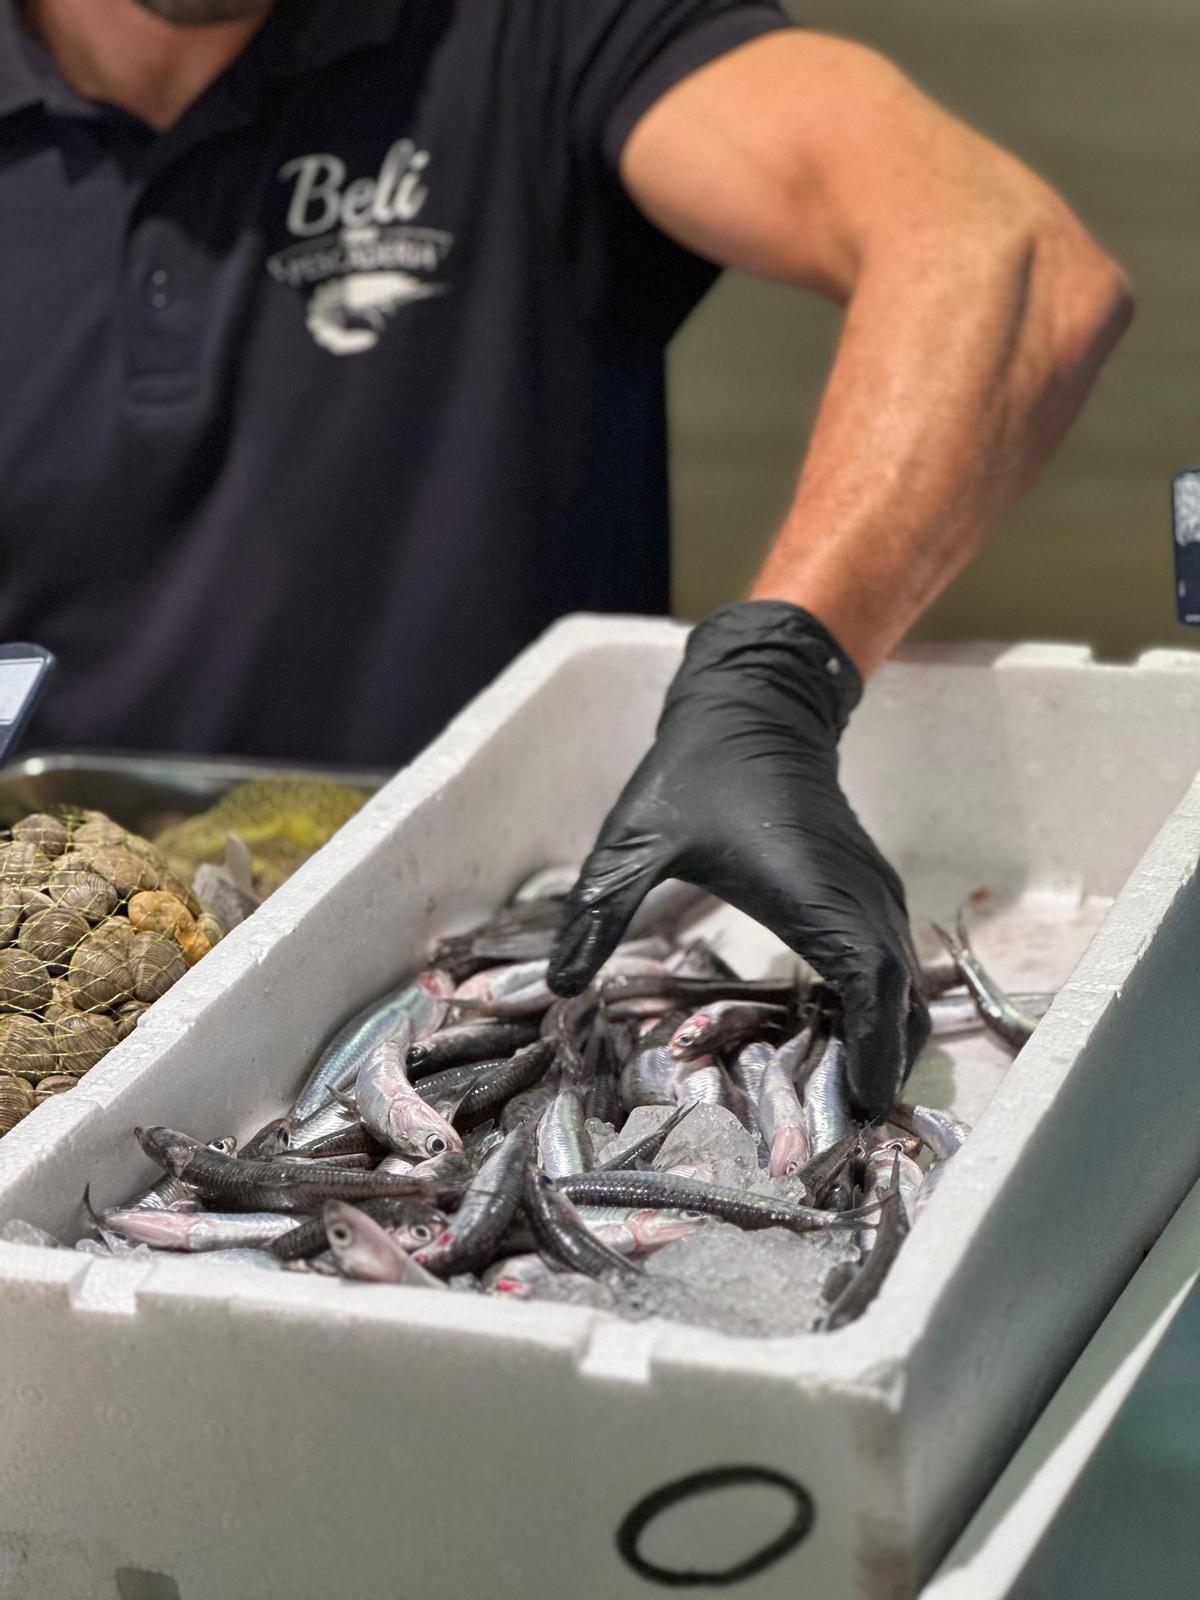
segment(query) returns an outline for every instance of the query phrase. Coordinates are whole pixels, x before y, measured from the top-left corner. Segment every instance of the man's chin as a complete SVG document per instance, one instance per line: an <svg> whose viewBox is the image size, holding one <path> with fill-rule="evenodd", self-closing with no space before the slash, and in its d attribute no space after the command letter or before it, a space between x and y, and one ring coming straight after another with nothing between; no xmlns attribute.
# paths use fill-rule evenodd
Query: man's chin
<svg viewBox="0 0 1200 1600"><path fill-rule="evenodd" d="M198 27L244 20L262 16L273 8L276 0L134 0L145 10L169 24L180 27Z"/></svg>

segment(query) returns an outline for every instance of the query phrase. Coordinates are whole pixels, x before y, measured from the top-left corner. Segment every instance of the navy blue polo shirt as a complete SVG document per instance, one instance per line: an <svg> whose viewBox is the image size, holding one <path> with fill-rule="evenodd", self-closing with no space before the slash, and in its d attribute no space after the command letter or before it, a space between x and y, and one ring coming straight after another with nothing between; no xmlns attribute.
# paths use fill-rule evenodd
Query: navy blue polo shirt
<svg viewBox="0 0 1200 1600"><path fill-rule="evenodd" d="M15 0L0 3L0 638L34 638L56 651L62 667L31 737L45 744L199 751L389 764L406 760L547 623L569 610L662 611L669 600L663 349L716 270L668 240L637 213L615 179L619 150L638 117L672 84L719 54L787 22L772 0L284 0L238 61L164 134L71 90L25 27Z"/></svg>

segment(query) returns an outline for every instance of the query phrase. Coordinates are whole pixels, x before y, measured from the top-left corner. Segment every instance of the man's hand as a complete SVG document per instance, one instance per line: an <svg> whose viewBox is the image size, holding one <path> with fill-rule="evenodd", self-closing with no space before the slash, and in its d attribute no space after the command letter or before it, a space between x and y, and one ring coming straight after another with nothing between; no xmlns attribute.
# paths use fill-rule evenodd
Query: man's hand
<svg viewBox="0 0 1200 1600"><path fill-rule="evenodd" d="M821 623L792 604L763 601L733 604L714 613L692 632L684 661L668 693L655 742L614 807L570 897L550 971L550 983L561 994L579 993L615 946L645 893L663 878L678 876L709 890L774 931L840 993L844 1008L850 1094L864 1115L880 1115L890 1107L928 1032L901 884L859 824L837 783L837 741L862 689L857 670Z"/></svg>

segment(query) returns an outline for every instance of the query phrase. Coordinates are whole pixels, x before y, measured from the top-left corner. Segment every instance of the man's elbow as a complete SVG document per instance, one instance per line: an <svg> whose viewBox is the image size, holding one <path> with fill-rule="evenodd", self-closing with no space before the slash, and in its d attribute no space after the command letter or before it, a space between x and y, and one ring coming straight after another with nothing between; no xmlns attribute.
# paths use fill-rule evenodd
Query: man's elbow
<svg viewBox="0 0 1200 1600"><path fill-rule="evenodd" d="M1111 352L1132 321L1136 302L1131 279L1122 265L1072 219L1073 227L1049 241L1043 255L1049 261L1051 320L1056 364L1064 374L1097 368Z"/></svg>

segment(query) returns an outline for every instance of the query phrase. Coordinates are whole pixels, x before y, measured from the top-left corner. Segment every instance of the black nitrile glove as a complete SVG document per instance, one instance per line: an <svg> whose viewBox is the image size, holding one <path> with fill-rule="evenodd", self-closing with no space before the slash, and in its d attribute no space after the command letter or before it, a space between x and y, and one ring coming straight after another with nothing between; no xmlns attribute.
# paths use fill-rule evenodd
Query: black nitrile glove
<svg viewBox="0 0 1200 1600"><path fill-rule="evenodd" d="M920 994L902 884L857 821L838 784L837 742L862 691L859 673L825 627L805 610L784 602L759 601L728 604L700 623L690 635L685 658L667 694L655 741L608 817L569 897L550 969L550 984L561 995L580 993L613 950L645 894L662 879L677 876L706 889L763 924L806 959L843 1001L850 1095L865 1116L880 1116L892 1103L929 1031L929 1018Z"/></svg>

